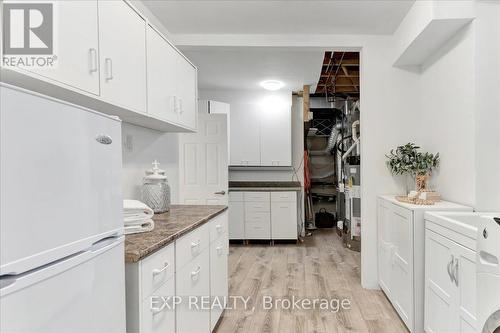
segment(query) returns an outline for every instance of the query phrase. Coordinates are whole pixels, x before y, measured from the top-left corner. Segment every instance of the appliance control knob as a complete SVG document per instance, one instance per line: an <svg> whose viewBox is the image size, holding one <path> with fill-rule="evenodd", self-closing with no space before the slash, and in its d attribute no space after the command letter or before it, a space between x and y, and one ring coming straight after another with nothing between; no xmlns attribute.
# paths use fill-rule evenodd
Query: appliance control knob
<svg viewBox="0 0 500 333"><path fill-rule="evenodd" d="M488 237L488 232L486 228L484 228L483 232L483 236L486 240Z"/></svg>

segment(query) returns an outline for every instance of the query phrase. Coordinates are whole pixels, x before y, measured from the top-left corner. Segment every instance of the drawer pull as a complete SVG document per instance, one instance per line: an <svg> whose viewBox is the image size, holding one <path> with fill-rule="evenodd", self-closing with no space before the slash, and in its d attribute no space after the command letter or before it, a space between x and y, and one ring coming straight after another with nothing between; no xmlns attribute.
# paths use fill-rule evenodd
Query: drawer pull
<svg viewBox="0 0 500 333"><path fill-rule="evenodd" d="M200 244L201 240L200 242L199 238L197 242L192 242L191 244L191 248L193 249L200 246Z"/></svg>
<svg viewBox="0 0 500 333"><path fill-rule="evenodd" d="M165 305L161 306L160 308L156 309L151 309L151 311L153 315L153 316L158 314L162 312L164 310L165 306Z"/></svg>
<svg viewBox="0 0 500 333"><path fill-rule="evenodd" d="M195 277L196 276L200 273L201 269L201 268L199 265L196 270L191 272L191 277Z"/></svg>
<svg viewBox="0 0 500 333"><path fill-rule="evenodd" d="M152 271L153 277L159 274L160 274L166 270L170 265L168 262L165 262L163 267L160 269L153 269Z"/></svg>
<svg viewBox="0 0 500 333"><path fill-rule="evenodd" d="M217 252L220 256L222 253L222 246L217 246L219 247L216 247Z"/></svg>
<svg viewBox="0 0 500 333"><path fill-rule="evenodd" d="M217 226L216 224L216 230L220 233L222 230L222 225L218 224Z"/></svg>

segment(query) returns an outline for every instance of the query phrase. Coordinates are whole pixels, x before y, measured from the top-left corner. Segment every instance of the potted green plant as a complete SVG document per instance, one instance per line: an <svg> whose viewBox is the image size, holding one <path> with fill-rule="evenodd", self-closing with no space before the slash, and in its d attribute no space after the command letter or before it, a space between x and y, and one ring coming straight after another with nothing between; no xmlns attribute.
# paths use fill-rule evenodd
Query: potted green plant
<svg viewBox="0 0 500 333"><path fill-rule="evenodd" d="M439 153L434 154L420 151L420 147L412 143L408 143L405 145L399 146L395 149L392 149L386 157L388 158L387 163L388 166L393 175L410 175L414 178L416 185L416 190L420 192L427 190L427 183L430 173L435 169L439 167L440 158Z"/></svg>

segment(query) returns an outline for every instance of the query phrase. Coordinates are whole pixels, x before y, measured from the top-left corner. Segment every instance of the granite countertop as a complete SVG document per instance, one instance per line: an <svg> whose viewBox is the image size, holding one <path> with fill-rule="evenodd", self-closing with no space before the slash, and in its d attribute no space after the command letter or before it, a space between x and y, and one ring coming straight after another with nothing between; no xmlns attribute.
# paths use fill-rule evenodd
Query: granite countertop
<svg viewBox="0 0 500 333"><path fill-rule="evenodd" d="M227 206L191 205L172 205L169 212L155 215L153 219L155 223L155 229L149 232L127 235L125 238L125 261L128 263L137 262L141 260L169 244L183 235L193 230L207 222L227 209Z"/></svg>
<svg viewBox="0 0 500 333"><path fill-rule="evenodd" d="M302 187L301 183L297 181L229 181L229 190L232 191L286 191L300 191Z"/></svg>

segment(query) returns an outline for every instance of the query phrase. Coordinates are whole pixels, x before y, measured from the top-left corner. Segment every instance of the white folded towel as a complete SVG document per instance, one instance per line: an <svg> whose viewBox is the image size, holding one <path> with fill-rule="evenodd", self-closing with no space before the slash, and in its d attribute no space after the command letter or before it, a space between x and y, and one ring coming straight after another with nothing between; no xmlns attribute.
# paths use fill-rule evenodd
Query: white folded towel
<svg viewBox="0 0 500 333"><path fill-rule="evenodd" d="M142 224L127 226L124 227L124 234L128 235L129 234L141 233L146 232L152 231L154 228L154 221L149 219L149 220L144 221Z"/></svg>
<svg viewBox="0 0 500 333"><path fill-rule="evenodd" d="M144 221L149 220L153 217L154 211L149 207L143 203L137 200L131 200L127 199L123 201L123 211L124 221L125 225L141 225Z"/></svg>

